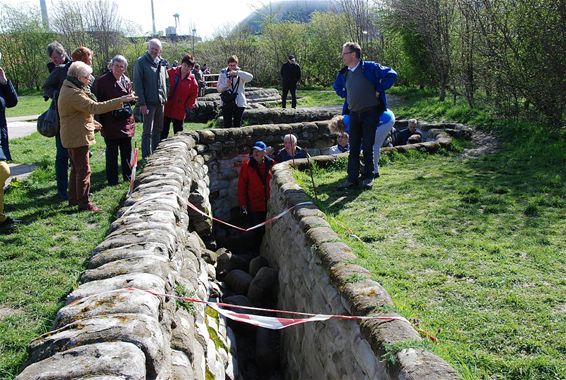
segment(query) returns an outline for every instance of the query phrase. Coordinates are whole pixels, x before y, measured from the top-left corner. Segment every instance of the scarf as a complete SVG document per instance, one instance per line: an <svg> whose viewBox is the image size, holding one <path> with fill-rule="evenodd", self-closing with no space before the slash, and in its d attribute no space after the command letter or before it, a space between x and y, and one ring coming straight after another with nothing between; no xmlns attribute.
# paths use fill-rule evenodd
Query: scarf
<svg viewBox="0 0 566 380"><path fill-rule="evenodd" d="M349 144L347 144L343 147L339 144L337 144L337 146L340 152L345 153L343 152L348 152L349 150Z"/></svg>
<svg viewBox="0 0 566 380"><path fill-rule="evenodd" d="M67 76L67 80L69 81L80 89L84 91L89 98L95 102L97 102L97 100L96 96L92 93L89 85L86 85L79 80L78 78L70 76Z"/></svg>

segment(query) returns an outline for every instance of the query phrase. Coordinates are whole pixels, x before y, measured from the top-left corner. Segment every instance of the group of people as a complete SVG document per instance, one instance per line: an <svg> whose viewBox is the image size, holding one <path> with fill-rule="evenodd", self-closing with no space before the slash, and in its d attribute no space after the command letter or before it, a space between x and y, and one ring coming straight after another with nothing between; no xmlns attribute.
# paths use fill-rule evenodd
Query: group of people
<svg viewBox="0 0 566 380"><path fill-rule="evenodd" d="M50 74L43 87L45 100L51 99L59 114L59 131L56 137L56 158L55 167L58 197L83 210L100 211L89 199L90 179L89 146L95 143L94 133L100 130L106 145L106 175L109 186L119 183L118 162L120 157L122 177L124 181L130 181L132 141L135 131L135 120L131 103L137 102L143 123L141 151L143 159L147 158L157 147L161 140L167 138L172 123L174 133L181 131L186 114L195 104L199 93L199 84L193 73L196 63L190 54L183 55L180 66L167 68L166 61L161 58L162 45L159 39L151 39L147 45L147 52L135 61L133 81L125 75L129 61L122 55L114 56L108 66L108 71L96 78L92 75L92 51L85 47L79 47L68 57L63 46L56 41L48 45L47 51L51 61L48 65ZM71 170L68 177L69 159Z"/></svg>

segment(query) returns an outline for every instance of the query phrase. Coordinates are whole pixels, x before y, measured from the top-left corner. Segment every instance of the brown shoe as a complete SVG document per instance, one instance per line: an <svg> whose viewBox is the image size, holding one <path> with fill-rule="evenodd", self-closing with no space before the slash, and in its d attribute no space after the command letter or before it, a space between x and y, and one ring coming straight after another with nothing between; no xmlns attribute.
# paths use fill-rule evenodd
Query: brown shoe
<svg viewBox="0 0 566 380"><path fill-rule="evenodd" d="M94 212L99 212L102 210L93 204L91 203L90 203L85 207L79 207L80 210Z"/></svg>

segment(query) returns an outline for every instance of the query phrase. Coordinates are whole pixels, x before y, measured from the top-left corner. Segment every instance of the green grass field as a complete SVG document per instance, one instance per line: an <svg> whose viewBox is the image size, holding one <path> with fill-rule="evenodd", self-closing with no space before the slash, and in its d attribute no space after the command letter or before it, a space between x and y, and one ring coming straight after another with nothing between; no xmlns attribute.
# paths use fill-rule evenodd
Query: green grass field
<svg viewBox="0 0 566 380"><path fill-rule="evenodd" d="M539 136L523 137L523 145L513 141L504 142L499 152L475 159L462 159L459 152L443 152L434 156L415 152L384 157L380 177L370 191L340 191L335 188L345 177L346 159L329 168L316 170L315 178L319 203L331 225L356 252L359 264L371 271L375 280L383 284L393 298L396 308L403 316L420 320L420 330L438 338L438 342L427 346L455 367L465 379L566 379L566 311L565 307L566 233L566 143ZM301 186L312 195L311 181L306 172L297 173Z"/></svg>

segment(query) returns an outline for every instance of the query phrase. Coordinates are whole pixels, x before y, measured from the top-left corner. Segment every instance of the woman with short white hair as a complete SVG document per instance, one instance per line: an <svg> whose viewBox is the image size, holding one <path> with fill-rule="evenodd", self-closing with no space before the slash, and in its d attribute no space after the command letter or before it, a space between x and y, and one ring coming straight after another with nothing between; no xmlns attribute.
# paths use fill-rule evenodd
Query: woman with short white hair
<svg viewBox="0 0 566 380"><path fill-rule="evenodd" d="M71 161L71 170L69 182L69 205L78 206L80 210L86 210L94 212L101 210L89 201L90 183L89 146L95 144L95 132L101 129L101 124L94 120L94 114L100 114L121 108L124 103L133 101L137 98L132 94L126 95L103 102L98 102L95 96L91 92L89 87L92 68L84 62L78 61L71 64L67 73L67 79L63 82L58 99L58 107L60 122L60 131L62 146L68 150Z"/></svg>
<svg viewBox="0 0 566 380"><path fill-rule="evenodd" d="M131 105L125 107L115 111L104 113L98 116L97 119L103 126L101 133L104 138L106 146L105 154L106 162L106 174L108 185L117 185L119 181L119 170L118 159L120 155L122 179L129 183L131 175L131 170L130 165L132 146L132 141L135 131L135 122ZM98 101L105 101L133 93L133 86L130 80L125 74L128 63L126 58L121 55L117 55L112 58L109 66L110 71L100 76L96 81L94 92Z"/></svg>

